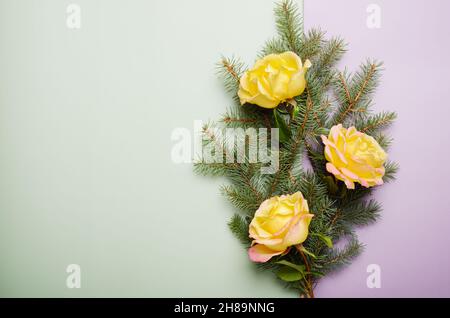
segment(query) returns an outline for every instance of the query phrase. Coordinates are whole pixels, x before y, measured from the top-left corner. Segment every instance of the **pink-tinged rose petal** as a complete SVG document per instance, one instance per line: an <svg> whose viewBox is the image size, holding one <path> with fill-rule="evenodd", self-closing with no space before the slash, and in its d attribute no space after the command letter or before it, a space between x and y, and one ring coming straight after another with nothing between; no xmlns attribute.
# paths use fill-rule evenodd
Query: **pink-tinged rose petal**
<svg viewBox="0 0 450 318"><path fill-rule="evenodd" d="M359 181L361 184L363 186L367 188L369 187L369 183L365 180L364 179L360 179Z"/></svg>
<svg viewBox="0 0 450 318"><path fill-rule="evenodd" d="M378 179L375 181L377 185L383 185L384 183L384 182L381 178L379 179Z"/></svg>
<svg viewBox="0 0 450 318"><path fill-rule="evenodd" d="M352 126L348 128L346 134L347 139L349 137L355 133L357 133L357 131L355 127L353 126Z"/></svg>
<svg viewBox="0 0 450 318"><path fill-rule="evenodd" d="M332 160L333 157L329 146L326 146L325 149L326 156L327 156L329 160Z"/></svg>
<svg viewBox="0 0 450 318"><path fill-rule="evenodd" d="M348 177L352 179L357 180L359 179L359 177L351 171L346 168L341 168L342 173Z"/></svg>
<svg viewBox="0 0 450 318"><path fill-rule="evenodd" d="M308 229L310 220L313 216L313 214L305 214L298 218L298 219L296 223L292 225L292 226L285 237L284 241L285 245L290 245L288 246L300 244L305 241L308 235Z"/></svg>
<svg viewBox="0 0 450 318"><path fill-rule="evenodd" d="M379 168L376 168L375 171L380 174L384 175L385 173L385 168L383 167Z"/></svg>
<svg viewBox="0 0 450 318"><path fill-rule="evenodd" d="M347 179L344 180L344 181L348 189L354 189L355 187L355 186L354 182L351 181Z"/></svg>
<svg viewBox="0 0 450 318"><path fill-rule="evenodd" d="M284 225L279 231L273 234L273 236L277 237L281 235L286 232L291 225L293 221L293 219L292 219Z"/></svg>
<svg viewBox="0 0 450 318"><path fill-rule="evenodd" d="M278 238L274 238L276 239L256 239L252 242L259 244L261 244L267 246L276 245L282 243L282 239Z"/></svg>
<svg viewBox="0 0 450 318"><path fill-rule="evenodd" d="M251 247L248 251L249 258L254 262L263 263L264 263L271 259L274 256L282 254L285 251L275 251L271 250L263 245L258 244Z"/></svg>
<svg viewBox="0 0 450 318"><path fill-rule="evenodd" d="M352 155L351 158L354 162L361 164L364 164L365 162L362 158Z"/></svg>
<svg viewBox="0 0 450 318"><path fill-rule="evenodd" d="M335 151L337 155L338 155L340 159L344 164L348 164L348 162L347 160L341 151L336 145L335 143L328 141L328 145L329 147L326 147L325 151L327 152L327 149L330 150L329 148L330 147L332 147ZM332 158L331 155L330 158Z"/></svg>
<svg viewBox="0 0 450 318"><path fill-rule="evenodd" d="M331 133L332 137L334 142L336 142L338 138L340 130L340 129L342 126L343 125L338 125L333 127L332 126Z"/></svg>
<svg viewBox="0 0 450 318"><path fill-rule="evenodd" d="M331 163L327 163L326 165L326 169L329 173L333 173L332 174L337 176L341 175L340 171L332 164Z"/></svg>
<svg viewBox="0 0 450 318"><path fill-rule="evenodd" d="M341 151L336 148L336 152L338 155L340 159L344 164L348 164L348 162L344 155Z"/></svg>
<svg viewBox="0 0 450 318"><path fill-rule="evenodd" d="M337 146L336 146L335 142L328 140L327 143L328 146L336 150L338 150Z"/></svg>
<svg viewBox="0 0 450 318"><path fill-rule="evenodd" d="M321 136L322 141L326 146L328 141L328 140L326 136L322 135Z"/></svg>

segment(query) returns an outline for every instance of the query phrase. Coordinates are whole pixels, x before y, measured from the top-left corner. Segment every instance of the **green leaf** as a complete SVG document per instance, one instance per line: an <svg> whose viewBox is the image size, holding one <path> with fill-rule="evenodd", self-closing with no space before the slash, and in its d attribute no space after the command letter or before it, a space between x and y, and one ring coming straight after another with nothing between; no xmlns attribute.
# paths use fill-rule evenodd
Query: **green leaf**
<svg viewBox="0 0 450 318"><path fill-rule="evenodd" d="M287 266L282 268L277 272L277 276L282 280L288 282L298 281L302 279L303 279L304 275L300 272L293 268Z"/></svg>
<svg viewBox="0 0 450 318"><path fill-rule="evenodd" d="M288 282L297 281L301 279L305 278L305 269L306 269L304 265L298 265L285 260L281 260L281 261L276 262L276 264L285 265L285 267L283 267L278 271L277 276L281 279Z"/></svg>
<svg viewBox="0 0 450 318"><path fill-rule="evenodd" d="M322 240L327 246L327 247L331 248L333 247L333 243L331 238L322 234L318 233L311 233L311 236L315 236Z"/></svg>
<svg viewBox="0 0 450 318"><path fill-rule="evenodd" d="M288 141L291 135L291 132L286 122L280 113L276 108L273 112L275 123L276 128L279 128L279 134L280 142L283 142Z"/></svg>
<svg viewBox="0 0 450 318"><path fill-rule="evenodd" d="M305 271L305 266L303 265L298 265L285 260L281 260L281 261L276 262L276 264L285 265L298 271L302 273Z"/></svg>
<svg viewBox="0 0 450 318"><path fill-rule="evenodd" d="M309 251L303 246L302 247L301 245L300 250L311 257L315 259L317 258L317 256L313 254L313 253Z"/></svg>
<svg viewBox="0 0 450 318"><path fill-rule="evenodd" d="M299 112L299 107L296 105L295 105L292 112L292 118L296 118Z"/></svg>

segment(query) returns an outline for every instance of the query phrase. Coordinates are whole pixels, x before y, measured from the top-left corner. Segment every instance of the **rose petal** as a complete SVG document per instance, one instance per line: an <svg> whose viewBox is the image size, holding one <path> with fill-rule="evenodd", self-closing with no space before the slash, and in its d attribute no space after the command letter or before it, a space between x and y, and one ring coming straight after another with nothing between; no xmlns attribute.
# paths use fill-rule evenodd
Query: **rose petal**
<svg viewBox="0 0 450 318"><path fill-rule="evenodd" d="M341 175L340 171L331 163L327 163L326 165L326 169L329 173L333 173L332 174L337 176Z"/></svg>
<svg viewBox="0 0 450 318"><path fill-rule="evenodd" d="M354 181L353 183L351 180L347 179L344 180L346 186L347 186L348 189L354 189L355 187Z"/></svg>
<svg viewBox="0 0 450 318"><path fill-rule="evenodd" d="M252 247L248 250L249 259L253 261L253 262L264 263L271 259L274 256L282 254L285 251L274 251L261 244L257 244Z"/></svg>
<svg viewBox="0 0 450 318"><path fill-rule="evenodd" d="M299 244L305 241L308 235L308 229L310 221L313 216L313 214L305 214L298 218L298 219L296 223L292 225L292 226L285 237L284 242L285 246L290 246Z"/></svg>

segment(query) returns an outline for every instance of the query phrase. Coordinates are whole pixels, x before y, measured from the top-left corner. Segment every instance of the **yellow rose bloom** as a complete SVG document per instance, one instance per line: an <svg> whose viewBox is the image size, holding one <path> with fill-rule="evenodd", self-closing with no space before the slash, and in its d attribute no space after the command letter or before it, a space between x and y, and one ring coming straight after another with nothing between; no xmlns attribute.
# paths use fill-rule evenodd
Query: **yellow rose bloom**
<svg viewBox="0 0 450 318"><path fill-rule="evenodd" d="M266 108L275 108L282 102L302 94L306 86L305 74L308 68L311 67L311 62L307 59L303 65L301 58L292 52L288 51L281 54L270 54L257 61L252 69L244 73L240 80L240 84L238 94L241 104L250 103Z"/></svg>
<svg viewBox="0 0 450 318"><path fill-rule="evenodd" d="M253 238L252 246L249 250L249 256L252 261L257 262L266 262L275 255L280 255L287 251L290 246L296 245L305 241L308 235L308 230L311 219L314 215L309 213L308 203L300 192L290 195L276 196L266 200L261 204L249 226L249 233L251 238Z"/></svg>
<svg viewBox="0 0 450 318"><path fill-rule="evenodd" d="M366 188L383 184L383 178L385 171L384 164L387 158L387 155L374 138L361 132L357 131L355 127L345 128L340 124L332 127L328 137L322 135L321 137L325 147L325 155L327 162L326 167L327 171L331 173L338 179L345 182L348 189L355 189L355 181Z"/></svg>

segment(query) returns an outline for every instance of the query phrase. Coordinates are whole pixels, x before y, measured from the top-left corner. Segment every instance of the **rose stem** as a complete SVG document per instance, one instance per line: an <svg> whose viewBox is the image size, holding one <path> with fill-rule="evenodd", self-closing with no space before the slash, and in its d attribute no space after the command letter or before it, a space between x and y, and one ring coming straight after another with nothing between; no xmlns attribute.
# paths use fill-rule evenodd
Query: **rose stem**
<svg viewBox="0 0 450 318"><path fill-rule="evenodd" d="M303 246L300 244L298 245L296 245L296 247L302 257L306 267L307 272L310 272L310 269L309 264L305 255L301 248ZM308 278L307 282L309 290L309 295L307 295L311 298L315 298L313 289L310 277L310 274L308 274Z"/></svg>

